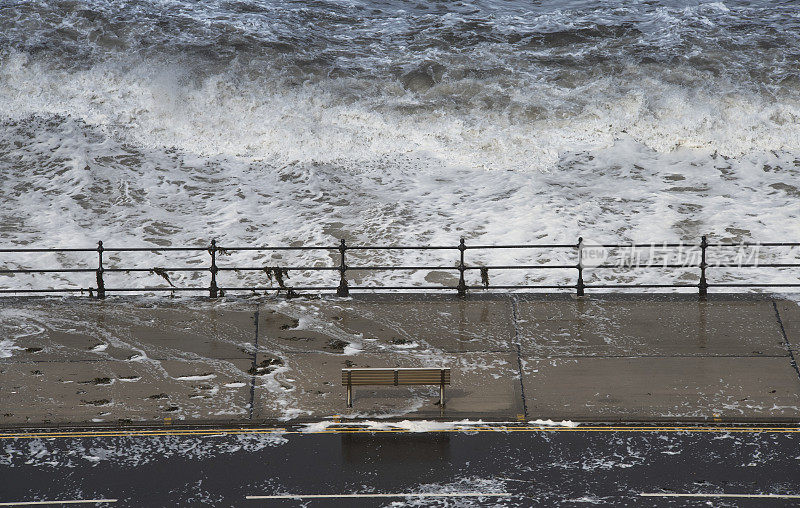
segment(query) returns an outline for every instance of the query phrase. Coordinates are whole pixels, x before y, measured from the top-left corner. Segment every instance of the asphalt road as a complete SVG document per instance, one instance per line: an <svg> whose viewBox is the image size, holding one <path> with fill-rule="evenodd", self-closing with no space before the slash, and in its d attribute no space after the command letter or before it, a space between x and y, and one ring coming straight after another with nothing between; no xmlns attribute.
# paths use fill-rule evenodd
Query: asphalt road
<svg viewBox="0 0 800 508"><path fill-rule="evenodd" d="M253 431L233 435L204 430L190 435L176 429L173 435L66 435L53 437L0 438L0 503L105 500L76 506L164 506L212 504L226 506L584 506L595 504L642 506L783 506L800 502L800 435L797 428L738 432L703 428L651 430L596 428L592 430L429 432L425 433L344 431L316 433Z"/></svg>

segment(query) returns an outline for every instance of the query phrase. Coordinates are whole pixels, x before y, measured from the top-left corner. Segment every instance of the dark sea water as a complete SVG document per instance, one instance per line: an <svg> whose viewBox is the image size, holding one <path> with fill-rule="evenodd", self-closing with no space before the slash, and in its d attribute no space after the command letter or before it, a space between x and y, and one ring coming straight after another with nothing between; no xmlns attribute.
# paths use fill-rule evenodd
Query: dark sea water
<svg viewBox="0 0 800 508"><path fill-rule="evenodd" d="M471 243L575 241L578 235L600 241L695 240L704 233L721 240L799 240L800 229L800 2L602 1L210 1L0 1L0 237L5 245L92 245L99 239L115 245L178 245L218 239L227 244L333 243L342 237L356 243L455 244L462 235ZM18 265L67 263L66 259L44 254ZM496 281L538 280L539 274L504 273ZM414 253L398 252L383 261L419 261ZM142 257L129 260L148 266L168 263ZM18 277L1 285L39 284ZM523 261L512 251L496 262ZM799 281L791 273L771 280Z"/></svg>

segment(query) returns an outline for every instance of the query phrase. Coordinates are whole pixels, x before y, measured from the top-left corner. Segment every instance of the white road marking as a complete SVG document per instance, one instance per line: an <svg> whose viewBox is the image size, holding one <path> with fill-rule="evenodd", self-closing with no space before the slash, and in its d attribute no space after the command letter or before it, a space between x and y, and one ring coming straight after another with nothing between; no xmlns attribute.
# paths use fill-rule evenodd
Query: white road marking
<svg viewBox="0 0 800 508"><path fill-rule="evenodd" d="M466 492L462 493L375 493L353 494L295 494L277 495L245 496L249 500L282 499L325 498L392 498L415 497L507 497L512 495L509 493L493 493L471 492Z"/></svg>
<svg viewBox="0 0 800 508"><path fill-rule="evenodd" d="M85 500L63 500L41 501L31 501L9 502L0 502L0 506L22 506L45 505L79 504L115 503L118 499L89 499Z"/></svg>
<svg viewBox="0 0 800 508"><path fill-rule="evenodd" d="M702 498L706 497L729 498L761 498L784 499L800 499L800 495L767 494L752 494L740 493L736 494L718 493L640 493L640 496L649 497L685 497Z"/></svg>

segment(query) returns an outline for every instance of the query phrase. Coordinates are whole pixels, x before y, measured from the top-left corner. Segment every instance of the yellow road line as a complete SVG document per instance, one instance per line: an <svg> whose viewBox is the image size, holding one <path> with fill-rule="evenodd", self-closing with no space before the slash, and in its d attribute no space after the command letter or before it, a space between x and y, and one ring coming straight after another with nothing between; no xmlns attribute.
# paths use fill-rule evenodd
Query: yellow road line
<svg viewBox="0 0 800 508"><path fill-rule="evenodd" d="M414 431L400 428L382 429L372 429L367 427L349 426L330 428L318 431L289 430L275 427L263 428L187 429L101 430L94 431L32 432L0 433L0 439L88 438L115 437L197 436L202 437L231 435L288 434L345 434L368 433L414 433ZM800 433L800 427L731 427L715 426L711 427L695 426L583 426L573 427L539 426L474 426L462 425L447 429L437 429L429 432L447 432L451 433L466 432L601 432L678 433L682 432L695 433Z"/></svg>
<svg viewBox="0 0 800 508"><path fill-rule="evenodd" d="M33 438L43 438L66 437L76 438L85 437L133 437L166 436L172 435L183 436L205 436L245 434L272 434L287 433L282 429L228 429L224 430L178 430L134 431L76 432L50 432L28 433L0 434L0 439Z"/></svg>
<svg viewBox="0 0 800 508"><path fill-rule="evenodd" d="M65 431L61 432L55 431L28 432L8 433L0 433L0 437L10 435L28 435L32 434L49 435L82 435L95 436L125 434L135 433L140 435L153 434L160 434L165 432L176 433L196 433L204 435L211 434L237 432L262 431L280 432L286 429L277 427L266 428L214 428L184 429L180 428L174 429L167 429L163 428L153 429L132 429L128 430L124 429L102 430L70 431Z"/></svg>

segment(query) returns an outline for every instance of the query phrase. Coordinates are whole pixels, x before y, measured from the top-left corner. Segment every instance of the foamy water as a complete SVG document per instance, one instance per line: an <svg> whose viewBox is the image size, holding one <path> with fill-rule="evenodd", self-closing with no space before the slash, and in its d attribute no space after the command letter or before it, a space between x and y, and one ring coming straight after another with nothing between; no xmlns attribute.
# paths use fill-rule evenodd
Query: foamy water
<svg viewBox="0 0 800 508"><path fill-rule="evenodd" d="M188 2L147 0L126 2L0 1L0 236L6 246L93 246L98 239L110 246L206 244L213 236L223 245L303 243L333 245L341 238L357 244L456 244L461 235L471 244L574 242L580 236L603 242L659 240L697 242L701 234L728 241L800 241L800 6L790 2L540 2L474 2L246 1ZM41 287L54 284L93 285L91 275L0 277L2 287ZM111 265L153 267L207 261L207 254L172 259L148 253L111 258ZM93 265L94 257L38 255L21 258L4 255L0 262L14 266ZM568 282L574 273L492 273L492 283ZM266 264L330 262L330 256L260 257L234 253L227 261ZM426 274L365 274L360 282L432 283ZM397 251L372 260L381 263L435 262L428 254ZM797 272L762 269L755 274L768 282L800 282ZM530 253L502 252L495 263L530 262ZM162 281L156 276L126 285L151 285ZM655 274L636 273L633 280L653 282ZM782 261L798 258L797 249L781 253ZM252 273L241 277L254 283L264 276ZM177 285L192 277L172 275Z"/></svg>

